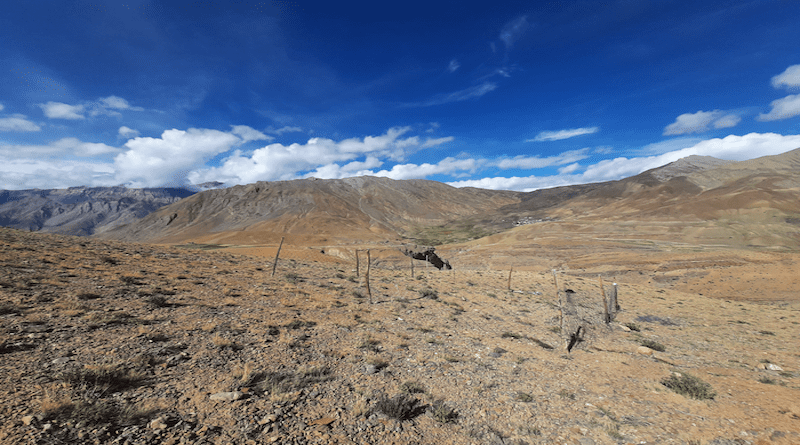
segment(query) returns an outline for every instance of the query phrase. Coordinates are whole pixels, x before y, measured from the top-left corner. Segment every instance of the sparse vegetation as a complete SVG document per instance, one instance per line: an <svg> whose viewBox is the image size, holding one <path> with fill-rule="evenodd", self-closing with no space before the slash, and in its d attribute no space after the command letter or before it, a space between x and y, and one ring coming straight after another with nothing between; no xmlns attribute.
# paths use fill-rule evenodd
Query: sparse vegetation
<svg viewBox="0 0 800 445"><path fill-rule="evenodd" d="M441 400L436 400L431 404L430 408L430 412L434 419L441 423L454 423L459 418L458 414L455 409L451 407Z"/></svg>
<svg viewBox="0 0 800 445"><path fill-rule="evenodd" d="M423 394L427 392L424 385L416 381L404 381L400 386L400 390L405 393L410 394L415 394L419 393Z"/></svg>
<svg viewBox="0 0 800 445"><path fill-rule="evenodd" d="M698 378L685 373L672 373L670 376L661 380L661 384L677 393L685 396L700 400L713 399L716 395L710 384L704 382Z"/></svg>
<svg viewBox="0 0 800 445"><path fill-rule="evenodd" d="M426 410L427 406L421 405L418 399L407 394L399 394L391 398L382 397L377 400L375 405L375 409L387 416L402 421L409 420L420 415Z"/></svg>
<svg viewBox="0 0 800 445"><path fill-rule="evenodd" d="M640 343L641 345L649 348L655 351L662 352L666 351L666 347L663 345L654 340L650 339L643 339Z"/></svg>
<svg viewBox="0 0 800 445"><path fill-rule="evenodd" d="M523 392L518 392L515 396L514 400L526 403L530 403L534 400L533 396L527 393Z"/></svg>

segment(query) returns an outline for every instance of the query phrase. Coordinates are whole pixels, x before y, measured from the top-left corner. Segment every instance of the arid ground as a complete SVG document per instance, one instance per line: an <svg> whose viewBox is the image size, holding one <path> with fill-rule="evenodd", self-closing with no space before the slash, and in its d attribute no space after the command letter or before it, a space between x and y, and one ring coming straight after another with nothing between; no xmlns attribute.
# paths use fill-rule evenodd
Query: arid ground
<svg viewBox="0 0 800 445"><path fill-rule="evenodd" d="M399 444L800 444L800 257L797 253L667 242L656 236L627 239L611 236L558 235L542 226L535 238L521 228L506 236L448 246L440 252L455 268L442 272L417 261L412 279L409 260L384 244L331 246L287 242L272 277L272 260L277 246L159 246L30 233L0 228L0 443L235 444L278 443ZM612 323L603 323L599 277L608 295L616 282L620 309ZM365 289L365 252L356 273L354 249L371 248L370 297ZM576 322L584 326L580 341L568 352L565 345ZM572 305L561 330L559 299ZM557 296L552 270L557 270L560 292Z"/></svg>

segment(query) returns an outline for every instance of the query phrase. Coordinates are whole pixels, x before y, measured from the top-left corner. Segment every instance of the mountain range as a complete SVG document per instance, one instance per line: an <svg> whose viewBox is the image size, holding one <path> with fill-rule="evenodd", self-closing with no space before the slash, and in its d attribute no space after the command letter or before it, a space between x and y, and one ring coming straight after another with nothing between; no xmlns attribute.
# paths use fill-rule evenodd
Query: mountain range
<svg viewBox="0 0 800 445"><path fill-rule="evenodd" d="M358 177L342 179L303 179L208 189L198 193L185 189L72 188L65 190L0 191L0 225L26 229L142 242L231 244L246 245L275 243L282 235L304 244L390 243L411 242L433 245L467 241L534 224L538 230L567 222L595 231L606 225L614 232L639 221L668 232L655 234L661 237L671 233L676 241L731 243L750 246L800 248L800 148L786 153L737 163L694 155L622 180L520 192L453 187L431 180L395 180L379 177Z"/></svg>

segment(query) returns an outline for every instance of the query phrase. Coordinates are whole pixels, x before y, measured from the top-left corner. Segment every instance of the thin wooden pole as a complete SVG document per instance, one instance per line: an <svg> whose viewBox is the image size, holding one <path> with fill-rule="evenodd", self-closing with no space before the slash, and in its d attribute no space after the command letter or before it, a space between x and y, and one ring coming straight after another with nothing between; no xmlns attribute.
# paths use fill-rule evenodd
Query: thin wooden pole
<svg viewBox="0 0 800 445"><path fill-rule="evenodd" d="M356 263L356 273L357 278L360 277L360 273L359 271L360 267L359 262L359 250L357 249L355 249Z"/></svg>
<svg viewBox="0 0 800 445"><path fill-rule="evenodd" d="M508 283L507 287L510 292L511 289L511 281L513 269L513 267L509 270Z"/></svg>
<svg viewBox="0 0 800 445"><path fill-rule="evenodd" d="M558 300L559 304L560 326L561 332L563 333L564 318L563 315L563 306L561 296L559 289L556 270L554 268L552 271L554 278L554 282Z"/></svg>
<svg viewBox="0 0 800 445"><path fill-rule="evenodd" d="M618 301L617 287L617 283L613 283L613 294L612 294L614 310L617 312L621 309L620 308Z"/></svg>
<svg viewBox="0 0 800 445"><path fill-rule="evenodd" d="M372 304L372 297L369 280L370 280L369 276L371 260L370 257L370 250L368 249L366 250L367 256L367 265L365 275L365 282L370 304Z"/></svg>
<svg viewBox="0 0 800 445"><path fill-rule="evenodd" d="M282 237L273 263L272 274L273 278L274 277L280 252L284 241L284 237Z"/></svg>
<svg viewBox="0 0 800 445"><path fill-rule="evenodd" d="M604 317L604 321L606 324L610 323L609 309L608 300L604 288L602 277L598 276L600 288L601 290L603 301Z"/></svg>
<svg viewBox="0 0 800 445"><path fill-rule="evenodd" d="M414 261L413 257L410 258L410 263L411 277L413 280L414 276Z"/></svg>

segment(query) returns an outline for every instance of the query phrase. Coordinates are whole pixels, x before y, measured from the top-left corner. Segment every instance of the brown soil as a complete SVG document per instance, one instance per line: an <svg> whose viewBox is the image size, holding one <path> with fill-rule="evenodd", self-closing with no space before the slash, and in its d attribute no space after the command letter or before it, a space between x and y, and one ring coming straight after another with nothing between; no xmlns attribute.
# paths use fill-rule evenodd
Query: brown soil
<svg viewBox="0 0 800 445"><path fill-rule="evenodd" d="M358 278L352 252L355 246L284 244L275 276L270 276L276 247L156 246L27 233L0 228L0 443L238 444L257 443L618 444L800 444L800 299L797 295L799 254L673 244L654 237L629 240L558 236L497 237L440 250L456 269L444 273L417 263L414 279L408 269L410 261L382 243L371 247L371 304L363 286L365 258ZM562 299L571 296L586 328L584 338L569 354L565 348L567 332L559 333L559 309L551 269L558 269ZM661 383L674 372L695 376L712 387L714 399L697 400L675 393ZM597 276L618 283L620 311L610 325L598 322L600 294ZM405 420L392 419L389 399L414 386L425 392L410 394ZM644 340L664 346L664 351L645 356L636 351ZM232 401L211 400L210 395L239 390L242 396ZM763 369L773 363L783 371ZM509 267L514 267L509 291Z"/></svg>

